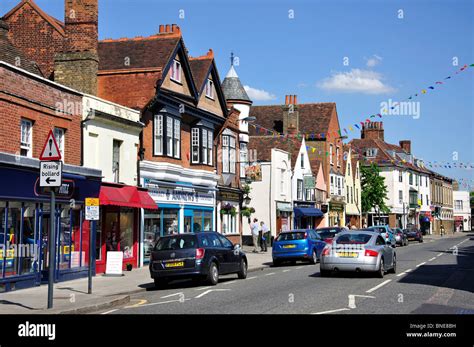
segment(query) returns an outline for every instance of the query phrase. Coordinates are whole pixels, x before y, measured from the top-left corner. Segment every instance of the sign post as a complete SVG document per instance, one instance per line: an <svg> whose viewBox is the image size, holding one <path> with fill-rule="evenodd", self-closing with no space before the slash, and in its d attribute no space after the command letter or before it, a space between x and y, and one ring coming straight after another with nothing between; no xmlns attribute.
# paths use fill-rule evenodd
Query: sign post
<svg viewBox="0 0 474 347"><path fill-rule="evenodd" d="M50 233L48 243L49 241L49 257L48 296L47 309L53 308L54 281L56 265L56 219L55 196L55 188L61 186L62 182L62 169L61 154L52 130L50 130L42 151L40 157L40 187L45 187L50 189Z"/></svg>
<svg viewBox="0 0 474 347"><path fill-rule="evenodd" d="M100 213L99 212L99 198L85 198L85 205L86 210L85 217L86 220L90 221L89 251L89 257L88 280L88 294L92 294L92 271L94 259L93 253L94 251L95 239L94 241L96 221L99 220Z"/></svg>

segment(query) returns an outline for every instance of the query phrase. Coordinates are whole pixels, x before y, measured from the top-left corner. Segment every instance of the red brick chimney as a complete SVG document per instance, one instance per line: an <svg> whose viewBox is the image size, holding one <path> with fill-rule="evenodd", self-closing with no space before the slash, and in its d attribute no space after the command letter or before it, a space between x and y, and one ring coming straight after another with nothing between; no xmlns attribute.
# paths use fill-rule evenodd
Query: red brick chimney
<svg viewBox="0 0 474 347"><path fill-rule="evenodd" d="M97 95L98 47L98 0L65 0L65 33L66 35L63 52L56 54L55 59L54 80L59 83L63 84L79 91L93 95Z"/></svg>
<svg viewBox="0 0 474 347"><path fill-rule="evenodd" d="M409 140L403 140L399 141L399 144L402 149L409 154L411 154L411 141Z"/></svg>
<svg viewBox="0 0 474 347"><path fill-rule="evenodd" d="M384 141L384 135L383 122L370 122L368 123L364 123L364 124L361 131L361 139L378 139Z"/></svg>
<svg viewBox="0 0 474 347"><path fill-rule="evenodd" d="M285 95L285 104L283 107L283 132L289 134L297 134L299 131L299 113L297 109L297 95Z"/></svg>

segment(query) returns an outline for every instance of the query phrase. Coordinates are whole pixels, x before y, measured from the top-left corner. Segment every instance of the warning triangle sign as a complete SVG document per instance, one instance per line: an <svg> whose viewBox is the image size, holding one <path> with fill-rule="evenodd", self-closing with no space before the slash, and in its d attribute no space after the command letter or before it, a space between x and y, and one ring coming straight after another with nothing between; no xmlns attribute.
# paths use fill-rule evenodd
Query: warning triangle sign
<svg viewBox="0 0 474 347"><path fill-rule="evenodd" d="M52 130L50 130L42 151L40 156L40 160L61 160L61 154L57 143Z"/></svg>

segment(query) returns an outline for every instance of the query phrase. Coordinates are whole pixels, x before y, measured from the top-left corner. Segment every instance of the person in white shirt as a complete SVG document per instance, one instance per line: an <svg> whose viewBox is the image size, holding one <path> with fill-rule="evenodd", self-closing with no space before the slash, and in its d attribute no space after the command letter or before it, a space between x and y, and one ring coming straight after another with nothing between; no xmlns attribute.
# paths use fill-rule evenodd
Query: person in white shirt
<svg viewBox="0 0 474 347"><path fill-rule="evenodd" d="M267 233L269 230L265 223L262 220L260 223L261 234L260 237L260 243L261 251L263 252L267 252L267 243L266 238L268 237Z"/></svg>
<svg viewBox="0 0 474 347"><path fill-rule="evenodd" d="M253 253L258 253L258 242L260 227L258 223L258 219L256 218L254 218L253 223L250 224L254 248Z"/></svg>

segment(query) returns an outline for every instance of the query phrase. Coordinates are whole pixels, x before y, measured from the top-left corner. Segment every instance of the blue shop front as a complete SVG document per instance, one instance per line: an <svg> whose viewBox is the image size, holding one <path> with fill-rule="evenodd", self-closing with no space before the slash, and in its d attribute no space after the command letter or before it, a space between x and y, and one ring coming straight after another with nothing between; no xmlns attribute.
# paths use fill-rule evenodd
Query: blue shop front
<svg viewBox="0 0 474 347"><path fill-rule="evenodd" d="M0 153L0 292L35 286L48 282L49 270L49 238L51 218L55 218L56 232L55 282L64 281L87 276L89 261L89 248L90 236L89 222L85 220L84 203L86 197L98 197L101 183L101 171L77 166L64 165L62 184L56 195L56 208L53 214L50 207L50 193L39 187L39 160Z"/></svg>

